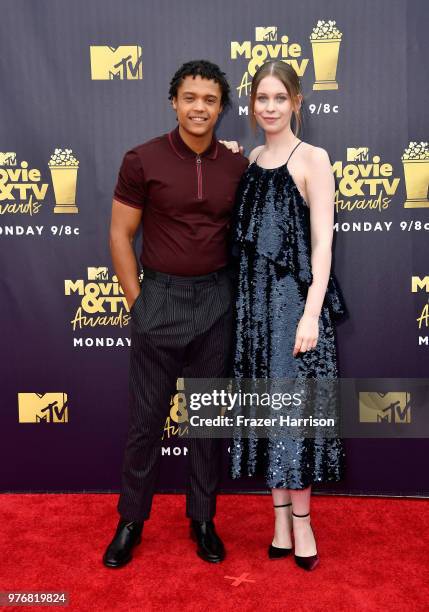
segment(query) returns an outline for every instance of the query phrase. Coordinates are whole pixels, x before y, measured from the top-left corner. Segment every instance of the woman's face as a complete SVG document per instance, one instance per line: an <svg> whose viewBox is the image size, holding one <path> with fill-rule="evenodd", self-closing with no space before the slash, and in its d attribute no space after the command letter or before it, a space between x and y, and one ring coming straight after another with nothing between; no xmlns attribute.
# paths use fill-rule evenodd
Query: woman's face
<svg viewBox="0 0 429 612"><path fill-rule="evenodd" d="M292 102L285 86L277 77L270 75L265 77L260 81L255 98L254 110L256 121L265 132L272 133L278 133L289 127L293 110Z"/></svg>

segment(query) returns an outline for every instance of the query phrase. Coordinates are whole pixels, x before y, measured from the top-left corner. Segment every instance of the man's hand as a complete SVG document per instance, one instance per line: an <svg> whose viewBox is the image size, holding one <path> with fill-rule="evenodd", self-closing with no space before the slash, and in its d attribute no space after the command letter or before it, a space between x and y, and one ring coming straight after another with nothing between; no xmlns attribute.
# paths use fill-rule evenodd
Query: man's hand
<svg viewBox="0 0 429 612"><path fill-rule="evenodd" d="M135 295L136 296L131 299L125 298L127 299L127 303L129 307L129 311L132 308L140 293L140 291Z"/></svg>
<svg viewBox="0 0 429 612"><path fill-rule="evenodd" d="M219 142L223 144L223 145L234 153L239 153L243 154L244 148L245 147L238 145L240 144L236 141L227 141L219 140Z"/></svg>

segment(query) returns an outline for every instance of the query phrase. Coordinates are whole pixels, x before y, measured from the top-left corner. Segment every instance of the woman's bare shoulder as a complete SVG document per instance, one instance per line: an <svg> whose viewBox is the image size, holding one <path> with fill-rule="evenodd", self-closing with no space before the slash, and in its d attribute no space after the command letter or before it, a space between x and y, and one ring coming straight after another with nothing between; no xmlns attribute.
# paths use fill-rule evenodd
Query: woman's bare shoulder
<svg viewBox="0 0 429 612"><path fill-rule="evenodd" d="M302 145L300 146L303 159L310 164L329 161L329 155L326 149L318 146L312 145L309 143L302 141Z"/></svg>
<svg viewBox="0 0 429 612"><path fill-rule="evenodd" d="M249 153L249 154L248 158L250 163L254 162L257 157L264 147L264 145L260 145L256 147Z"/></svg>
<svg viewBox="0 0 429 612"><path fill-rule="evenodd" d="M330 161L328 152L324 148L316 146L306 142L302 141L296 152L297 153L299 152L295 159L295 163L297 167L301 167L304 174L312 173L317 168L326 167L326 168L330 167ZM291 162L294 158L295 154L291 157Z"/></svg>

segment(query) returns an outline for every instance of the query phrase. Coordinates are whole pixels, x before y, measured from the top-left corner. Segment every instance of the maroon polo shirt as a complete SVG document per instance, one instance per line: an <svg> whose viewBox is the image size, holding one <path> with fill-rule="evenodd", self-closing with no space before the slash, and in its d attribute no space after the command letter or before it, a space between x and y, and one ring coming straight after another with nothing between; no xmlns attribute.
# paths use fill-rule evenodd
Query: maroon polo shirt
<svg viewBox="0 0 429 612"><path fill-rule="evenodd" d="M248 160L240 154L234 154L216 140L215 135L206 151L198 155L185 144L177 129L137 146L125 153L120 169L113 197L122 203L142 210L143 242L140 258L142 265L164 273L188 276L207 274L227 265L227 233L238 183L248 164Z"/></svg>

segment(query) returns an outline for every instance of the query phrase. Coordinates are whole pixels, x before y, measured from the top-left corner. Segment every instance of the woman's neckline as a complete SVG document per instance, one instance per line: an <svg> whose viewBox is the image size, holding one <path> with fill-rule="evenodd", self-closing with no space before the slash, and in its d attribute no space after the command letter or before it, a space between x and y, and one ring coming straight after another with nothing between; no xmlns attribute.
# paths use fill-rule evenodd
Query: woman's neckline
<svg viewBox="0 0 429 612"><path fill-rule="evenodd" d="M288 161L279 166L271 168L268 168L260 166L256 161L252 162L254 163L256 167L262 170L264 170L271 171L280 169L286 166L287 168Z"/></svg>
<svg viewBox="0 0 429 612"><path fill-rule="evenodd" d="M264 167L257 163L257 161L260 156L262 152L262 149L259 153L254 161L255 165L263 170L277 170L282 168L288 164L291 157L296 149L303 141L298 139L298 141L292 149L285 163L275 167L269 168Z"/></svg>
<svg viewBox="0 0 429 612"><path fill-rule="evenodd" d="M309 209L309 206L307 202L299 190L295 181L287 166L289 160L283 164L274 168L265 168L256 163L256 160L249 165L249 168L253 165L260 170L267 171L272 171L279 170L283 168L285 168L289 177L290 177L291 181L299 196L302 200L305 206Z"/></svg>

